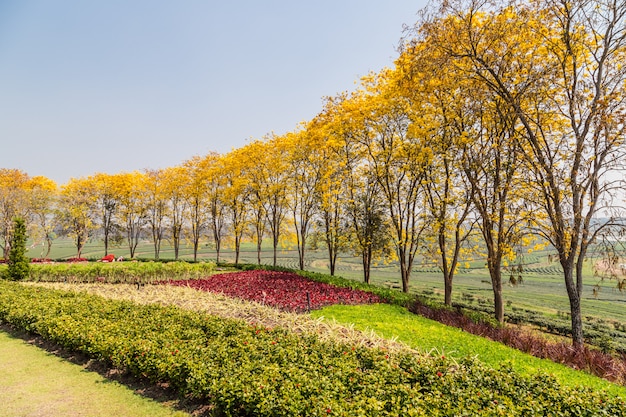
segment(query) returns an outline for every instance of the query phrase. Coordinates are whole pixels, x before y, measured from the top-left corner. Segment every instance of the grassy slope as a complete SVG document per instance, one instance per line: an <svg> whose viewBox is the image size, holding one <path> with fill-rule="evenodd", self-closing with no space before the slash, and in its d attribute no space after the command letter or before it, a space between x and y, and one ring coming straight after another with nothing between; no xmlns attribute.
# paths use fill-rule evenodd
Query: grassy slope
<svg viewBox="0 0 626 417"><path fill-rule="evenodd" d="M563 385L576 386L584 386L595 389L601 389L626 398L626 387L613 384L601 379L543 359L539 359L503 345L462 331L413 314L400 307L381 304L364 306L332 306L310 313L315 317L323 317L343 323L352 323L359 330L373 330L378 334L387 338L394 338L416 349L427 352L435 351L446 356L460 358L468 356L476 356L483 362L495 367L506 361L510 362L515 370L523 374L531 374L542 372L554 375Z"/></svg>
<svg viewBox="0 0 626 417"><path fill-rule="evenodd" d="M47 416L116 417L120 416L131 417L184 417L188 414L171 410L156 402L135 394L128 388L106 379L94 372L86 371L82 366L70 363L45 351L0 331L0 389L2 401L2 416L7 417L30 416Z"/></svg>

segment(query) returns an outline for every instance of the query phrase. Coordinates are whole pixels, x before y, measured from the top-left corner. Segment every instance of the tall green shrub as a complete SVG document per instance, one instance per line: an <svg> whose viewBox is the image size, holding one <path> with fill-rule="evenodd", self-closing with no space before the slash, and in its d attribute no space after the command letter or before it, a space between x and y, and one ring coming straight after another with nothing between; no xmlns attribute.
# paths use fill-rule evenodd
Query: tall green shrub
<svg viewBox="0 0 626 417"><path fill-rule="evenodd" d="M16 281L21 280L28 277L29 272L30 262L26 255L26 242L27 238L26 231L26 227L24 219L18 217L14 219L14 232L11 241L11 245L9 253L9 257L7 273L9 279Z"/></svg>

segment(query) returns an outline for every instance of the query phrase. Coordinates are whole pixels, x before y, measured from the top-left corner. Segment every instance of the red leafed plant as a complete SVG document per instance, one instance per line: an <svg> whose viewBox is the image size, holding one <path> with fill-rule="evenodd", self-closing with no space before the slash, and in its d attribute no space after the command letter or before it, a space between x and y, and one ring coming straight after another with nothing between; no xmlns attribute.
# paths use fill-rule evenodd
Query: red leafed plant
<svg viewBox="0 0 626 417"><path fill-rule="evenodd" d="M114 262L115 260L115 255L111 254L109 254L105 256L101 259L101 262Z"/></svg>
<svg viewBox="0 0 626 417"><path fill-rule="evenodd" d="M65 261L70 262L88 262L88 259L80 257L72 257L74 258L69 258Z"/></svg>
<svg viewBox="0 0 626 417"><path fill-rule="evenodd" d="M270 271L242 271L242 272L219 274L202 280L174 280L163 282L172 285L187 286L195 289L218 293L266 304L286 311L301 312L335 304L357 304L378 303L383 301L376 295L363 291L336 287L331 285L310 280L294 273Z"/></svg>
<svg viewBox="0 0 626 417"><path fill-rule="evenodd" d="M32 258L31 261L33 263L52 263L53 261L51 259L47 258Z"/></svg>

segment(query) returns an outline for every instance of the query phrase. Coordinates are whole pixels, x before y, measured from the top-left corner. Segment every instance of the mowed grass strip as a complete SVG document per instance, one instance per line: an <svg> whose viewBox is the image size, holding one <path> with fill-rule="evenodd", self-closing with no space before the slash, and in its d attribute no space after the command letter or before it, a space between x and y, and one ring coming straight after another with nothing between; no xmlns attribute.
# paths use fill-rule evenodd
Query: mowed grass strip
<svg viewBox="0 0 626 417"><path fill-rule="evenodd" d="M423 352L433 352L454 358L475 357L482 362L496 368L506 362L510 363L515 371L525 375L533 375L539 372L552 375L564 386L582 386L597 390L605 390L611 394L626 398L626 387L611 383L605 380L551 361L537 358L493 341L467 333L463 331L411 313L401 307L384 304L354 306L334 305L310 313L317 318L323 317L328 320L334 320L340 323L353 324L356 330L373 331L382 337L395 339Z"/></svg>
<svg viewBox="0 0 626 417"><path fill-rule="evenodd" d="M69 362L46 351L0 330L0 398L3 417L43 416L52 417L171 417L184 417L190 414L171 409L155 401L136 394L130 389L114 381L109 380L94 372L85 370L82 366Z"/></svg>

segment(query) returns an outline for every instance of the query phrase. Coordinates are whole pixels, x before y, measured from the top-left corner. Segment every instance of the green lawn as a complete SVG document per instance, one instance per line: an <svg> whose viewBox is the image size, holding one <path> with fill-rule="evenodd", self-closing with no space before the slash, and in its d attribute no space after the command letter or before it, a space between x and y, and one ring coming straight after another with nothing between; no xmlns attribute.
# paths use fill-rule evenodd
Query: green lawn
<svg viewBox="0 0 626 417"><path fill-rule="evenodd" d="M67 361L30 344L3 331L0 331L0 392L2 417L44 416L52 417L183 417L189 414L169 408L155 401L136 394L130 389L116 382L107 379L95 372L87 371L81 366Z"/></svg>
<svg viewBox="0 0 626 417"><path fill-rule="evenodd" d="M604 380L543 359L539 359L496 342L491 341L413 314L400 307L383 304L376 305L350 306L335 305L310 313L315 317L322 317L342 323L354 324L355 328L362 330L374 330L378 335L388 338L394 338L418 350L425 352L433 352L455 358L462 358L467 356L476 357L481 361L496 368L504 362L509 362L517 372L528 375L540 372L554 375L561 384L572 386L585 386L595 389L606 390L611 393L626 398L626 387L610 383Z"/></svg>

